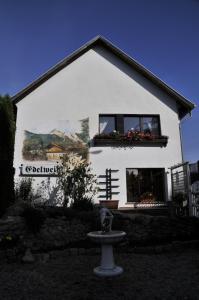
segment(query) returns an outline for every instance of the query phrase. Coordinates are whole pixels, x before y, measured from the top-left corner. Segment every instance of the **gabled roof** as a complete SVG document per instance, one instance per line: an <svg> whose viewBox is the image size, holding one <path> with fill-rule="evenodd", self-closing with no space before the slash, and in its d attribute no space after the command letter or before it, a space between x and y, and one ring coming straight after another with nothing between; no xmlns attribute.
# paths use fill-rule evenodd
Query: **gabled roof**
<svg viewBox="0 0 199 300"><path fill-rule="evenodd" d="M61 146L54 143L52 143L52 144L48 146L47 154L48 153L63 153L65 151L64 147Z"/></svg>
<svg viewBox="0 0 199 300"><path fill-rule="evenodd" d="M60 71L79 57L86 52L97 45L102 46L110 51L134 69L152 82L161 89L167 93L175 99L179 106L179 116L182 117L191 112L192 109L194 109L195 105L187 99L170 87L165 83L144 67L125 53L121 50L115 46L109 41L103 37L97 36L61 61L52 68L50 69L44 74L11 98L16 103L21 100L46 81Z"/></svg>

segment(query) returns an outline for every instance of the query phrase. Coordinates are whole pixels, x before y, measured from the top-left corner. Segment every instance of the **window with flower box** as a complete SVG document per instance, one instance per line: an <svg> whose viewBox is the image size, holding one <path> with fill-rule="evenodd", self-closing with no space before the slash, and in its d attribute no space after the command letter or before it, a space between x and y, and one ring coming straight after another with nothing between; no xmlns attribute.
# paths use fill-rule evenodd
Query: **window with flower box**
<svg viewBox="0 0 199 300"><path fill-rule="evenodd" d="M122 145L142 145L146 144L149 145L166 146L168 139L168 137L161 135L160 120L160 115L133 115L127 114L123 115L119 114L104 114L99 116L99 133L94 138L94 144L97 146Z"/></svg>

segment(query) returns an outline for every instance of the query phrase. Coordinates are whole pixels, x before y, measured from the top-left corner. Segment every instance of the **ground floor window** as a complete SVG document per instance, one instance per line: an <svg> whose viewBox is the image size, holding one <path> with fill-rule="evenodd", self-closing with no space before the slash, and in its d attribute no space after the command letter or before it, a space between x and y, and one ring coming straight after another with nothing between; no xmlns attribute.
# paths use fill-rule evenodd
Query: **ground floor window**
<svg viewBox="0 0 199 300"><path fill-rule="evenodd" d="M148 203L150 203L163 202L165 197L164 198L165 191L164 172L165 174L164 169L156 168L128 168L127 170L126 168L127 188L127 202Z"/></svg>

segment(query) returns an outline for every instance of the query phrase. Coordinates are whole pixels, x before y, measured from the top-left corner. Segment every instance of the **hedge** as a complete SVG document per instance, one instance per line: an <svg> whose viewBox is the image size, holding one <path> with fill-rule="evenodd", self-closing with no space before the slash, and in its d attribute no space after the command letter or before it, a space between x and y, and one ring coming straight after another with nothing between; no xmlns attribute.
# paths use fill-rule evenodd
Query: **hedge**
<svg viewBox="0 0 199 300"><path fill-rule="evenodd" d="M13 103L11 102L10 98L7 94L6 96L0 96L0 216L5 212L6 208L14 202L14 173L13 162L14 148L15 126L15 116Z"/></svg>

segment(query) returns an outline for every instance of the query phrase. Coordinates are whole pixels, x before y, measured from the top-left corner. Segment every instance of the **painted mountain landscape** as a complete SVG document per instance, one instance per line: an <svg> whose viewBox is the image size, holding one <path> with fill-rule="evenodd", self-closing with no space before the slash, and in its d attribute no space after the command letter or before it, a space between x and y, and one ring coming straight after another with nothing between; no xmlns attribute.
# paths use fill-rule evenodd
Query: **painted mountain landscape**
<svg viewBox="0 0 199 300"><path fill-rule="evenodd" d="M25 136L23 144L23 159L30 161L55 161L59 160L62 155L71 153L76 154L82 157L82 159L88 159L88 153L89 131L89 122L88 118L79 121L80 123L80 128L79 132L75 132L75 129L70 126L64 129L62 128L56 128L52 129L49 133L37 133L26 130L24 131Z"/></svg>

